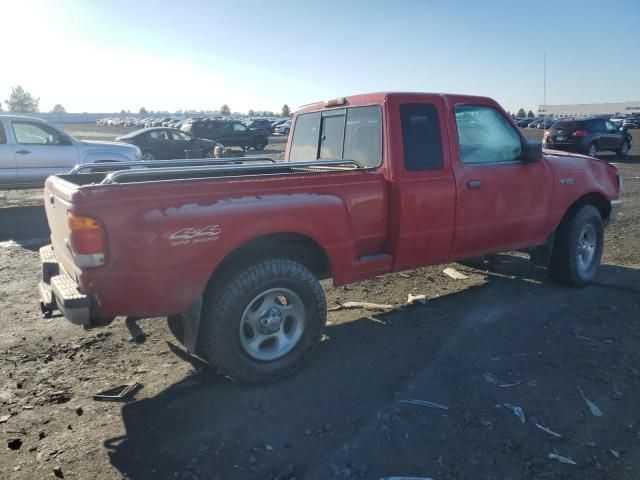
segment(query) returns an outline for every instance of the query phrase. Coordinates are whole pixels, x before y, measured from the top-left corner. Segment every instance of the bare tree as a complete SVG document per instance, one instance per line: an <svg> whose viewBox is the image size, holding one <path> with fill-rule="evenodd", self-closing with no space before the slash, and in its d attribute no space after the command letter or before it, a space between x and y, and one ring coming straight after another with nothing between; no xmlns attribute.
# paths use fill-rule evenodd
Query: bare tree
<svg viewBox="0 0 640 480"><path fill-rule="evenodd" d="M291 112L289 106L286 104L284 104L281 111L281 116L284 117L289 117L291 116Z"/></svg>
<svg viewBox="0 0 640 480"><path fill-rule="evenodd" d="M54 113L66 113L66 110L64 106L60 104L55 104L51 112Z"/></svg>
<svg viewBox="0 0 640 480"><path fill-rule="evenodd" d="M220 109L220 113L223 115L230 115L231 113L230 107L226 104L224 104Z"/></svg>

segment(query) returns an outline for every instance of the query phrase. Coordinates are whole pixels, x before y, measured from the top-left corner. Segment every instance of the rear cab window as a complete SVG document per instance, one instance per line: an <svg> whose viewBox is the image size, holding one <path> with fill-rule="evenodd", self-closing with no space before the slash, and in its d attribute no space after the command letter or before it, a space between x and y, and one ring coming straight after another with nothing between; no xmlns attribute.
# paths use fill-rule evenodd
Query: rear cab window
<svg viewBox="0 0 640 480"><path fill-rule="evenodd" d="M7 143L7 139L6 134L4 129L4 125L2 121L0 119L0 144L5 144Z"/></svg>
<svg viewBox="0 0 640 480"><path fill-rule="evenodd" d="M296 120L289 157L290 162L299 162L325 160L352 160L357 162L365 168L372 168L380 166L382 162L382 121L381 108L378 104L373 106L358 106L300 114Z"/></svg>
<svg viewBox="0 0 640 480"><path fill-rule="evenodd" d="M405 168L409 171L419 171L438 170L443 168L443 154L438 110L434 104L401 104L400 110Z"/></svg>

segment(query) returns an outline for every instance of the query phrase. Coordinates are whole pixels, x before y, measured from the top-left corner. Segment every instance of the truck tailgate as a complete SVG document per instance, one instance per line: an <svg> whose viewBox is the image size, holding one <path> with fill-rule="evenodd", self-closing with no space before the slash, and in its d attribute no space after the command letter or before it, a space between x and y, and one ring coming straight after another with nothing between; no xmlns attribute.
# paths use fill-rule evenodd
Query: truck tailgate
<svg viewBox="0 0 640 480"><path fill-rule="evenodd" d="M68 246L70 231L67 219L67 212L71 208L72 200L72 196L78 188L68 182L55 177L49 177L45 183L44 196L45 209L48 223L51 231L51 240L57 260L62 266L73 278L77 270L70 250Z"/></svg>

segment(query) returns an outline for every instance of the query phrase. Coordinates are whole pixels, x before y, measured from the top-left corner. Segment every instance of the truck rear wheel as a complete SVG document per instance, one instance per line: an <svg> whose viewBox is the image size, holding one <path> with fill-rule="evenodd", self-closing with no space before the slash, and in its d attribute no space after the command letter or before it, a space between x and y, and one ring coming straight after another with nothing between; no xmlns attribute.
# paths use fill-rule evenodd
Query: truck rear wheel
<svg viewBox="0 0 640 480"><path fill-rule="evenodd" d="M230 274L206 295L202 318L202 334L200 345L210 361L218 367L221 372L240 382L255 384L264 384L274 382L293 374L310 356L320 341L326 321L326 303L324 293L313 273L300 263L284 259L264 261L242 270Z"/></svg>
<svg viewBox="0 0 640 480"><path fill-rule="evenodd" d="M573 216L564 220L558 229L555 239L549 270L552 277L560 282L574 286L583 286L592 281L596 274L600 264L603 248L604 239L603 224L600 213L593 205L584 205Z"/></svg>

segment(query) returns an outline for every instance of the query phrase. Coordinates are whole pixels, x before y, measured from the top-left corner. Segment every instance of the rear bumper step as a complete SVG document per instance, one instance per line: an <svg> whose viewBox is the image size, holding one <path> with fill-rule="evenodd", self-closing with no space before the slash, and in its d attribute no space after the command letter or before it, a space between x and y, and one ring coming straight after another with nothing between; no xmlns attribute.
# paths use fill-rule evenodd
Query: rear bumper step
<svg viewBox="0 0 640 480"><path fill-rule="evenodd" d="M40 254L42 266L42 280L40 283L40 300L43 311L50 311L59 310L70 322L80 325L89 325L90 321L90 309L91 303L89 297L79 292L77 284L71 276L61 268L55 257L52 246L48 245L40 249Z"/></svg>

